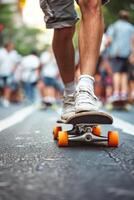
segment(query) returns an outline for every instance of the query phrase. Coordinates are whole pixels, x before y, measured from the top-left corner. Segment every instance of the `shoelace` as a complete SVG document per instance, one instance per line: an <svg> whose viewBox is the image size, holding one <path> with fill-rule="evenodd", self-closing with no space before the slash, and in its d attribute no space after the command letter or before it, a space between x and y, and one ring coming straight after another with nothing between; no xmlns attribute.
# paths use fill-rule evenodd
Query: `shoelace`
<svg viewBox="0 0 134 200"><path fill-rule="evenodd" d="M67 95L69 96L63 98L63 101L64 105L68 106L72 105L73 107L74 103L74 96L70 95L72 96Z"/></svg>
<svg viewBox="0 0 134 200"><path fill-rule="evenodd" d="M78 92L76 94L76 99L80 100L76 103L78 103L82 102L83 103L87 103L94 104L94 101L97 101L98 99L90 90L86 90L82 88L80 88Z"/></svg>

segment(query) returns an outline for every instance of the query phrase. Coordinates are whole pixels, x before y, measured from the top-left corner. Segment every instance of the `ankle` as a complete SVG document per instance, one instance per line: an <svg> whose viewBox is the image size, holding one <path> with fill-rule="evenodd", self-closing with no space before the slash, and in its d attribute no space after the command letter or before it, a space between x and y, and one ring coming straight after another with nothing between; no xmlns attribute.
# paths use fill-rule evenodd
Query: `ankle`
<svg viewBox="0 0 134 200"><path fill-rule="evenodd" d="M74 93L76 89L76 85L75 81L72 81L72 82L65 84L64 95L67 96Z"/></svg>
<svg viewBox="0 0 134 200"><path fill-rule="evenodd" d="M119 94L123 97L127 97L128 95L128 93L126 92L122 92Z"/></svg>
<svg viewBox="0 0 134 200"><path fill-rule="evenodd" d="M118 91L114 91L113 94L115 96L119 96L120 94L120 92Z"/></svg>
<svg viewBox="0 0 134 200"><path fill-rule="evenodd" d="M90 90L94 90L94 78L92 76L85 74L86 75L81 75L79 78L79 79L78 83L77 88L81 87L85 87L89 89Z"/></svg>

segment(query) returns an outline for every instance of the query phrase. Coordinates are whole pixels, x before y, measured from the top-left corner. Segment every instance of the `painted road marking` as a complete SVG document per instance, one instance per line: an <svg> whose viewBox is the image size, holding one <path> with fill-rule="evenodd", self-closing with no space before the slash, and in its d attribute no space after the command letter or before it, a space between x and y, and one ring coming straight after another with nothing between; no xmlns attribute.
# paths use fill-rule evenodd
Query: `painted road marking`
<svg viewBox="0 0 134 200"><path fill-rule="evenodd" d="M21 110L16 112L12 115L2 120L0 120L0 132L18 123L22 122L22 121L36 110L35 106L31 105L33 106L29 106Z"/></svg>
<svg viewBox="0 0 134 200"><path fill-rule="evenodd" d="M36 106L32 105L33 106L29 106L21 110L16 112L12 115L6 118L7 119L0 120L0 132L18 123L22 122L22 121L36 110L37 110ZM132 124L121 119L114 116L112 116L113 118L114 123L112 124L115 128L122 129L124 133L131 134L129 135L134 135L134 125L132 125ZM57 111L56 111L59 116L61 113L61 109L57 109ZM54 122L56 119L57 118L53 118Z"/></svg>
<svg viewBox="0 0 134 200"><path fill-rule="evenodd" d="M131 135L134 135L134 125L132 125L132 124L121 119L116 117L112 116L113 117L113 121L114 121L112 125L116 128L122 129L121 130L125 133L127 133Z"/></svg>

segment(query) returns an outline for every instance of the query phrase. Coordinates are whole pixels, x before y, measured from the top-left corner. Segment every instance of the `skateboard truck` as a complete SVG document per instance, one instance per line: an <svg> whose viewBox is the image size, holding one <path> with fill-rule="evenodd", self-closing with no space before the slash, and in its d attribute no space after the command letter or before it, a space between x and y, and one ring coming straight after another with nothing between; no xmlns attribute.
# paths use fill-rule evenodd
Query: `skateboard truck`
<svg viewBox="0 0 134 200"><path fill-rule="evenodd" d="M76 141L77 142L85 142L92 143L99 142L103 142L107 141L107 137L100 136L102 137L98 139L97 140L97 136L92 136L91 133L84 133L83 135L77 136L69 136L68 139L70 142Z"/></svg>
<svg viewBox="0 0 134 200"><path fill-rule="evenodd" d="M118 133L117 131L110 131L109 130L107 138L106 136L101 136L101 127L98 125L92 125L92 126L84 124L80 125L81 124L78 124L74 126L72 130L68 131L62 131L62 127L60 126L58 126L54 128L53 133L54 139L58 141L59 148L60 147L66 147L68 146L70 142L85 142L91 144L99 143L102 142L102 143L107 142L109 147L117 147L119 142L119 138Z"/></svg>

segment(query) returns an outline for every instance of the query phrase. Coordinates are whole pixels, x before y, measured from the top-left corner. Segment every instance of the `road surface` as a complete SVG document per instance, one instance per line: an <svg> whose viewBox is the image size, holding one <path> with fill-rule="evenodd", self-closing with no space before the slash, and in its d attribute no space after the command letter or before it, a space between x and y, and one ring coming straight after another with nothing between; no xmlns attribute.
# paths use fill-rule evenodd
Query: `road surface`
<svg viewBox="0 0 134 200"><path fill-rule="evenodd" d="M52 130L59 115L60 109L43 111L44 110L39 110L33 106L14 105L7 109L0 108L0 200L69 200L67 199L76 200L99 200L119 200L134 200L134 108L129 112L117 111L119 112L112 112L115 122L113 126L104 126L103 129L104 135L108 129L118 130L120 134L120 143L119 148L108 148L104 146L72 145L67 148L59 148L53 140L52 134Z"/></svg>

